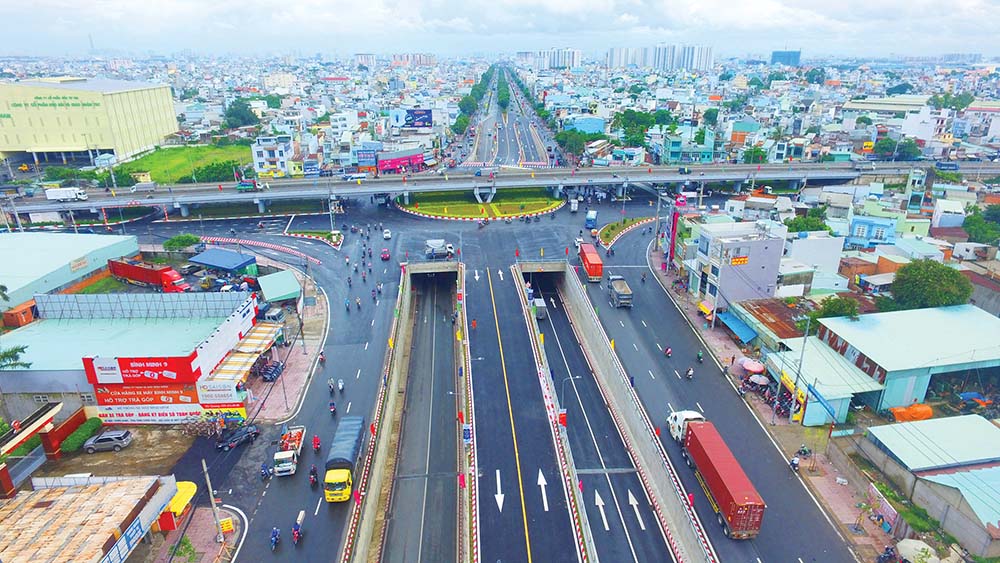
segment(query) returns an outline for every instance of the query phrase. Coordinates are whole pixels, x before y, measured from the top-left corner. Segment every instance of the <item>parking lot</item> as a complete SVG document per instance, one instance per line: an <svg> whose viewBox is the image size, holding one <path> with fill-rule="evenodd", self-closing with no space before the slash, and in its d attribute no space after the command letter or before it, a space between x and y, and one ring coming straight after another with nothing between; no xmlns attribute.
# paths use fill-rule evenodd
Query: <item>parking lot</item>
<svg viewBox="0 0 1000 563"><path fill-rule="evenodd" d="M134 434L132 444L119 452L102 452L88 454L82 450L69 454L65 454L61 460L48 462L41 466L33 475L37 477L50 477L78 473L92 473L96 475L115 476L138 475L159 475L168 474L176 462L190 447L195 438L184 434L180 427L142 426L112 427L108 426L103 428L128 429Z"/></svg>

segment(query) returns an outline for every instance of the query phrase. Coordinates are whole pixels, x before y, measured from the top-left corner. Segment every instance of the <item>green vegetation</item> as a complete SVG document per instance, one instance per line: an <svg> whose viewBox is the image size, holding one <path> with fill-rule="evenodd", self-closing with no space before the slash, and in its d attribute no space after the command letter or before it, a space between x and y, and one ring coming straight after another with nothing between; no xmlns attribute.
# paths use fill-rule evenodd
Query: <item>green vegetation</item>
<svg viewBox="0 0 1000 563"><path fill-rule="evenodd" d="M726 70L720 74L718 78L720 82L724 82L731 81L735 76L732 71Z"/></svg>
<svg viewBox="0 0 1000 563"><path fill-rule="evenodd" d="M251 101L264 100L267 104L268 108L273 109L280 109L281 107L282 97L278 95L274 94L264 95L253 96L247 99Z"/></svg>
<svg viewBox="0 0 1000 563"><path fill-rule="evenodd" d="M981 211L977 206L970 206L971 212L965 219L962 228L968 233L970 241L973 242L991 245L995 245L1000 237L1000 205L990 205L985 211Z"/></svg>
<svg viewBox="0 0 1000 563"><path fill-rule="evenodd" d="M149 172L153 181L164 184L184 183L185 179L190 179L193 172L198 181L207 182L234 181L233 166L240 168L251 162L251 150L243 145L188 146L172 148L161 148L134 161L116 167L116 173L120 171L128 177L128 172ZM215 179L220 170L225 174Z"/></svg>
<svg viewBox="0 0 1000 563"><path fill-rule="evenodd" d="M847 317L853 320L857 319L859 315L858 301L850 298L833 296L823 300L819 308L809 313L809 334L816 334L819 328L819 319L835 317ZM799 330L805 331L806 320L797 321L796 325Z"/></svg>
<svg viewBox="0 0 1000 563"><path fill-rule="evenodd" d="M27 345L21 345L8 348L0 348L0 370L5 369L19 368L24 369L30 368L31 363L22 361L21 356L27 349ZM5 285L0 284L0 301L6 302L10 300L7 293L8 289Z"/></svg>
<svg viewBox="0 0 1000 563"><path fill-rule="evenodd" d="M476 110L478 106L477 100L471 95L467 95L462 98L459 103L458 106L461 113L467 115L472 115Z"/></svg>
<svg viewBox="0 0 1000 563"><path fill-rule="evenodd" d="M505 77L507 73L503 72L498 75L497 82L497 103L499 108L502 112L506 113L510 103L510 89Z"/></svg>
<svg viewBox="0 0 1000 563"><path fill-rule="evenodd" d="M188 233L183 233L167 239L163 244L164 249L168 251L175 251L184 249L199 243L201 242L201 238L196 235Z"/></svg>
<svg viewBox="0 0 1000 563"><path fill-rule="evenodd" d="M748 164L761 163L765 163L767 159L767 154L762 147L754 146L744 152L743 159L744 163Z"/></svg>
<svg viewBox="0 0 1000 563"><path fill-rule="evenodd" d="M249 202L243 203L209 204L201 204L193 208L188 219L193 220L214 218L212 219L247 216L264 216L290 214L328 212L323 200L279 200L270 202L265 213L260 213L257 205Z"/></svg>
<svg viewBox="0 0 1000 563"><path fill-rule="evenodd" d="M705 143L706 130L703 126L696 131L693 139L696 144L701 145Z"/></svg>
<svg viewBox="0 0 1000 563"><path fill-rule="evenodd" d="M190 563L195 563L199 558L197 553L192 543L186 535L184 535L177 544L171 547L172 557Z"/></svg>
<svg viewBox="0 0 1000 563"><path fill-rule="evenodd" d="M964 92L957 95L953 95L949 92L942 95L935 94L928 100L928 104L937 109L949 108L957 111L961 111L967 108L976 99L972 93Z"/></svg>
<svg viewBox="0 0 1000 563"><path fill-rule="evenodd" d="M250 108L248 99L238 98L232 102L226 110L223 121L226 128L236 128L249 125L257 125L260 121Z"/></svg>
<svg viewBox="0 0 1000 563"><path fill-rule="evenodd" d="M582 154L587 144L596 140L608 139L606 135L598 133L585 133L574 130L565 130L555 134L555 142L567 153L577 155Z"/></svg>
<svg viewBox="0 0 1000 563"><path fill-rule="evenodd" d="M907 94L913 91L914 89L913 85L909 83L903 82L886 89L886 95L890 96L895 95L903 94Z"/></svg>
<svg viewBox="0 0 1000 563"><path fill-rule="evenodd" d="M887 160L914 160L922 153L915 140L907 138L898 142L898 149L897 146L897 141L887 137L884 137L875 143L873 149L874 153Z"/></svg>
<svg viewBox="0 0 1000 563"><path fill-rule="evenodd" d="M924 259L911 262L901 267L897 272L891 290L892 298L884 297L875 301L880 311L917 309L939 307L964 304L968 302L972 292L971 282L958 271L945 265L929 259Z"/></svg>
<svg viewBox="0 0 1000 563"><path fill-rule="evenodd" d="M78 293L83 294L100 294L119 293L125 291L126 287L126 284L112 277L107 277L96 282L81 289Z"/></svg>
<svg viewBox="0 0 1000 563"><path fill-rule="evenodd" d="M627 218L623 220L613 222L606 225L601 228L598 235L601 241L606 244L610 243L618 233L625 230L634 224L649 219L648 217L638 217L636 218Z"/></svg>
<svg viewBox="0 0 1000 563"><path fill-rule="evenodd" d="M451 127L452 132L458 135L464 134L468 127L470 122L469 116L464 114L460 114L456 119L455 123Z"/></svg>
<svg viewBox="0 0 1000 563"><path fill-rule="evenodd" d="M823 84L826 79L826 74L824 68L814 68L806 72L805 77L806 82L813 84Z"/></svg>
<svg viewBox="0 0 1000 563"><path fill-rule="evenodd" d="M932 169L934 177L948 183L960 184L964 179L960 171L951 171Z"/></svg>
<svg viewBox="0 0 1000 563"><path fill-rule="evenodd" d="M99 431L102 425L101 418L93 417L84 422L80 427L69 435L61 444L61 450L65 453L71 453L79 450L88 439Z"/></svg>
<svg viewBox="0 0 1000 563"><path fill-rule="evenodd" d="M638 111L628 109L623 112L616 113L612 121L611 128L615 130L621 129L624 133L622 140L626 146L646 146L645 135L647 130L656 123L657 116L653 113ZM664 119L664 124L670 124L670 113L662 110L661 119Z"/></svg>
<svg viewBox="0 0 1000 563"><path fill-rule="evenodd" d="M817 231L824 231L832 232L831 228L825 224L827 206L822 206L809 209L806 216L799 216L785 220L785 224L788 228L790 232Z"/></svg>
<svg viewBox="0 0 1000 563"><path fill-rule="evenodd" d="M860 116L856 118L856 124L858 125L862 125L867 126L872 124L873 122L871 118L867 116Z"/></svg>
<svg viewBox="0 0 1000 563"><path fill-rule="evenodd" d="M714 127L717 123L719 110L716 108L709 108L704 112L702 116L705 123L710 126Z"/></svg>
<svg viewBox="0 0 1000 563"><path fill-rule="evenodd" d="M539 213L553 210L560 205L561 200L552 198L544 188L520 188L499 190L492 203L482 204L477 202L471 192L456 193L452 192L428 192L411 194L410 204L403 204L400 199L396 201L401 207L421 213L458 218L500 218L532 213Z"/></svg>

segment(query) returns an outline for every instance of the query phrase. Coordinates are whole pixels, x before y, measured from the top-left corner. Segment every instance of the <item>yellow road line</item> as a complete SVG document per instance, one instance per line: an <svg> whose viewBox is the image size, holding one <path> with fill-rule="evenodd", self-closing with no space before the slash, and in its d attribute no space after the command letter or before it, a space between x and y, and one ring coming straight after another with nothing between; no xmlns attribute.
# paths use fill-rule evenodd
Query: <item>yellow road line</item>
<svg viewBox="0 0 1000 563"><path fill-rule="evenodd" d="M522 476L520 460L512 409L509 387L498 317L496 309L491 273L487 269L487 277L490 290L490 295L496 329L499 348L501 365L504 382L514 449L519 492L520 497L528 563L531 563L532 559L527 519Z"/></svg>

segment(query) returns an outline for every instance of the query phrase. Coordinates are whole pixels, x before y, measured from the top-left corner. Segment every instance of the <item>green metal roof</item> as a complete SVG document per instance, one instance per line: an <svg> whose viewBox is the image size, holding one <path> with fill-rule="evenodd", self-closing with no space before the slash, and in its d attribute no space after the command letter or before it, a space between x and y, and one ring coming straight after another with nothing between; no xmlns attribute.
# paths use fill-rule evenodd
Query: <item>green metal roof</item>
<svg viewBox="0 0 1000 563"><path fill-rule="evenodd" d="M126 353L130 357L188 356L203 341L211 335L226 319L216 318L103 319L43 319L3 335L0 339L0 345L5 348L26 344L27 349L20 359L31 364L30 370L83 370L82 358L88 356L116 357Z"/></svg>
<svg viewBox="0 0 1000 563"><path fill-rule="evenodd" d="M301 288L299 282L291 270L285 270L259 277L258 282L267 302L274 302L297 298L300 294Z"/></svg>

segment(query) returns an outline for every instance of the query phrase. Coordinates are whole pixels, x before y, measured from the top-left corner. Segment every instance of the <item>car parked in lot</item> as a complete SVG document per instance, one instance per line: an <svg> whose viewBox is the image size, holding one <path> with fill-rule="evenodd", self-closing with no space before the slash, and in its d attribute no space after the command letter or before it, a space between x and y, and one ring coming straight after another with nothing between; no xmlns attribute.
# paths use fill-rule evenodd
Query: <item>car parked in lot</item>
<svg viewBox="0 0 1000 563"><path fill-rule="evenodd" d="M92 454L101 451L113 451L117 452L131 444L133 437L130 431L126 430L106 430L97 435L90 438L85 442L83 448L87 453Z"/></svg>
<svg viewBox="0 0 1000 563"><path fill-rule="evenodd" d="M222 437L217 442L215 446L217 450L228 451L244 443L252 443L259 436L260 432L256 425L247 425L236 429L228 433L224 433Z"/></svg>

